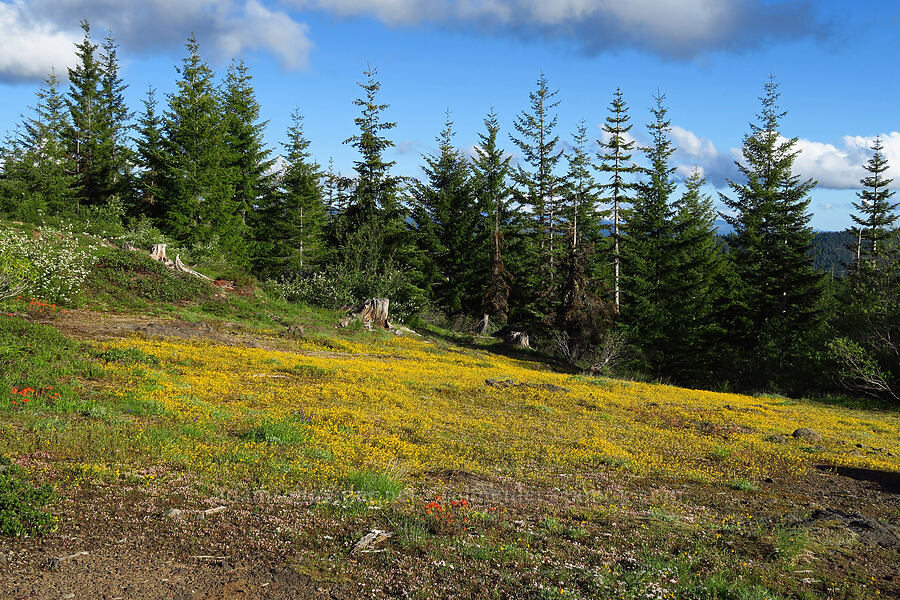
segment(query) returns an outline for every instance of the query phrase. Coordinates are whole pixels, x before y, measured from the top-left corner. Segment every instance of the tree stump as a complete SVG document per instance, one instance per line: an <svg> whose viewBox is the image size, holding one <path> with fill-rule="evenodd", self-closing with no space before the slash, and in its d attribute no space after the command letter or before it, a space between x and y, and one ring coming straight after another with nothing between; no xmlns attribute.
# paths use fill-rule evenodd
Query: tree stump
<svg viewBox="0 0 900 600"><path fill-rule="evenodd" d="M389 299L385 298L374 298L365 301L362 307L358 310L350 313L339 322L341 327L346 327L354 320L358 318L368 330L371 330L373 325L386 329L391 329L392 325L389 319Z"/></svg>
<svg viewBox="0 0 900 600"><path fill-rule="evenodd" d="M530 349L530 342L528 334L526 332L516 331L509 331L503 338L505 342L517 347Z"/></svg>
<svg viewBox="0 0 900 600"><path fill-rule="evenodd" d="M158 262L166 263L168 259L166 255L166 244L154 244L151 249L150 258Z"/></svg>

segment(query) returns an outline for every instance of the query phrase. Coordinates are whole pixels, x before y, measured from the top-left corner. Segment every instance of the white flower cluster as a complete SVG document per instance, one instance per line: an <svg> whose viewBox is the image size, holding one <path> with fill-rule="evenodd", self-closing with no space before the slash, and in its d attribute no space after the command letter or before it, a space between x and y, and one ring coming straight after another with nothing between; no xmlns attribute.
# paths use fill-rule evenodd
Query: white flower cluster
<svg viewBox="0 0 900 600"><path fill-rule="evenodd" d="M89 273L91 262L90 258L92 247L80 248L77 240L70 229L55 230L47 227L42 227L30 233L6 228L0 228L0 256L15 259L27 267L29 274L22 294L48 302L63 304L71 303L77 291Z"/></svg>

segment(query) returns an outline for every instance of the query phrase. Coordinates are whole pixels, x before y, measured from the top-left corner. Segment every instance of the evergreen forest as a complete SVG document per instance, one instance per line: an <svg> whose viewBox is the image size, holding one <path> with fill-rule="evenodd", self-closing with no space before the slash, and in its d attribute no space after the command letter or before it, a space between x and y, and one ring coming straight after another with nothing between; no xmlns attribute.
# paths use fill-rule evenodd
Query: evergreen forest
<svg viewBox="0 0 900 600"><path fill-rule="evenodd" d="M797 139L781 129L787 109L780 102L780 81L765 79L736 163L739 175L713 198L700 169L683 179L675 170L671 118L665 93L656 93L648 110L635 111L621 88L596 103L598 114L567 131L555 112L564 97L541 72L517 115L499 115L488 107L472 153L460 149L451 111L436 136L436 151L422 156L419 178L400 177L388 153L395 144L389 90L383 90L375 67L362 71L357 98L340 99L358 107L354 123L334 124L357 154L351 172L337 172L327 157L318 156L305 133L302 108L295 109L282 147L270 147L248 64L234 59L224 73L215 73L193 37L187 41L174 92L161 97L150 87L140 107L128 106L114 37L96 40L86 21L75 64L66 74L50 72L18 127L7 134L0 150L0 218L30 223L70 224L141 247L167 242L188 264L219 263L279 288L287 300L332 309L354 306L373 296L390 298L392 314L412 327L427 325L451 335L500 335L511 330L528 332L533 346L575 370L705 389L816 395L843 393L900 403L900 239L896 201L881 140L875 139L853 202L852 227L844 232L816 233L811 226L810 195L817 184L796 169Z"/></svg>

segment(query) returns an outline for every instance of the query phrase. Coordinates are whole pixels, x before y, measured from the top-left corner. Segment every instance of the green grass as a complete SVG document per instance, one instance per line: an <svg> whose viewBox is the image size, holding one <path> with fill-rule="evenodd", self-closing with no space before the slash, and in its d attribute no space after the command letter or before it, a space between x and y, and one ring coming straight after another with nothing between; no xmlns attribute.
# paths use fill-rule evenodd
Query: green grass
<svg viewBox="0 0 900 600"><path fill-rule="evenodd" d="M0 535L23 536L21 535L37 536L57 530L58 519L44 509L56 499L56 494L52 486L46 484L36 487L26 481L22 469L10 463L6 457L0 456Z"/></svg>
<svg viewBox="0 0 900 600"><path fill-rule="evenodd" d="M8 408L10 400L17 400L22 407L21 397L11 393L13 389L31 388L37 392L27 403L28 408L77 396L80 387L77 383L77 378L93 379L103 376L103 368L90 359L90 353L79 343L68 339L53 327L31 323L24 319L16 317L0 316L0 408Z"/></svg>
<svg viewBox="0 0 900 600"><path fill-rule="evenodd" d="M115 308L145 308L151 302L172 302L201 299L211 296L213 287L205 281L183 273L179 273L152 259L143 253L123 250L115 250L104 255L96 262L82 288L82 293L92 304L105 305Z"/></svg>
<svg viewBox="0 0 900 600"><path fill-rule="evenodd" d="M346 478L346 483L354 490L375 500L387 501L389 502L394 500L399 496L403 489L403 484L386 474L379 473L368 471L360 471L349 474Z"/></svg>

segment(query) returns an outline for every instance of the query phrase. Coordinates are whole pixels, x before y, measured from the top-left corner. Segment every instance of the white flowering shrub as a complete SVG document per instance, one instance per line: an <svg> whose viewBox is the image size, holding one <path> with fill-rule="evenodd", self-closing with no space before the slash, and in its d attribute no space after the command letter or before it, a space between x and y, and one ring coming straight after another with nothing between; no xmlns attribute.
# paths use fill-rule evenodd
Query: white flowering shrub
<svg viewBox="0 0 900 600"><path fill-rule="evenodd" d="M26 275L16 294L37 298L44 301L59 304L71 303L77 291L87 276L90 269L90 248L82 249L69 229L55 230L43 226L32 233L0 227L0 259L8 264L15 265Z"/></svg>
<svg viewBox="0 0 900 600"><path fill-rule="evenodd" d="M391 300L390 311L392 316L406 319L417 313L424 304L424 293L411 284L406 273L390 264L381 268L357 271L333 265L308 275L288 278L275 282L268 282L265 287L267 292L290 302L331 309L338 309L343 307L358 306L368 298L385 297Z"/></svg>

